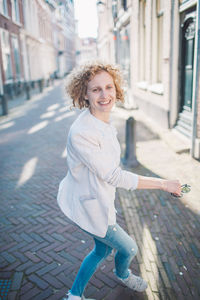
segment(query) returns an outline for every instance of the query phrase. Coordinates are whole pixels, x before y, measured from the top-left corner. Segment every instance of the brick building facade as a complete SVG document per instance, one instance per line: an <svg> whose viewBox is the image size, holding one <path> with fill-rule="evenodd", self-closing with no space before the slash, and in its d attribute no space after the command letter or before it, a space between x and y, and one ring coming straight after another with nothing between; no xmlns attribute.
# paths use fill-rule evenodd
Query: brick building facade
<svg viewBox="0 0 200 300"><path fill-rule="evenodd" d="M199 126L200 122L199 101L199 59L200 44L199 39L199 21L200 17L199 8L199 1L195 0L176 0L172 1L152 0L143 0L111 1L107 0L105 1L98 1L99 13L99 27L98 46L99 56L106 59L105 47L102 41L106 41L107 45L114 45L114 53L108 50L107 53L110 61L115 61L121 65L127 83L126 92L126 99L125 106L132 108L137 106L162 127L168 129L172 129L187 142L193 157L200 159L200 145ZM115 39L111 35L111 31L114 35ZM112 23L110 18L112 15Z"/></svg>
<svg viewBox="0 0 200 300"><path fill-rule="evenodd" d="M23 65L20 36L20 30L23 24L22 0L18 0L18 7L15 0L11 1L12 0L5 1L5 0L1 2L0 28L0 60L1 70L0 68L1 76L1 90L8 94L12 97L19 92L19 83L24 75L23 69ZM15 89L10 89L11 85L14 85Z"/></svg>
<svg viewBox="0 0 200 300"><path fill-rule="evenodd" d="M72 69L75 64L75 60L74 37L75 33L74 10L74 5L72 0L65 0L61 1L55 0L2 0L0 3L0 79L0 98L4 114L8 113L9 100L19 97L29 99L33 93L40 92L44 86L48 85L54 78L64 76Z"/></svg>

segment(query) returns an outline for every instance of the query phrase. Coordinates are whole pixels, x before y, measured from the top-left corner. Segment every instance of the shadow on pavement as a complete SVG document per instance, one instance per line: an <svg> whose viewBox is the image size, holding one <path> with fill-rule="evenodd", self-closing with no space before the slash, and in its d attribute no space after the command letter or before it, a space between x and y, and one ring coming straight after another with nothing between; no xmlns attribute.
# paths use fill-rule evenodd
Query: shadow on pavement
<svg viewBox="0 0 200 300"><path fill-rule="evenodd" d="M9 289L9 298L22 300L61 299L65 294L72 284L81 262L93 244L92 240L69 222L57 206L56 197L59 183L67 172L65 147L68 129L78 113L66 109L67 104L58 86L43 99L35 102L30 109L22 107L18 113L3 120L0 125L1 135L0 143L1 151L0 163L1 167L0 178L1 210L0 215L1 233L0 280L11 280L11 285ZM127 228L136 239L140 250L132 266L135 272L147 276L153 296L159 299L197 299L199 271L199 216L186 207L177 199L170 198L168 194L157 191L141 191L129 192L122 190L118 190L117 203L118 221L122 227ZM113 274L113 260L111 256L94 275L86 290L86 296L102 300L115 300L152 299L146 295L132 292L119 283ZM144 175L155 176L151 171L140 165L134 172ZM137 139L144 140L146 135L140 132ZM157 139L153 132L149 139ZM149 130L143 125L143 132ZM10 122L10 126L4 127Z"/></svg>

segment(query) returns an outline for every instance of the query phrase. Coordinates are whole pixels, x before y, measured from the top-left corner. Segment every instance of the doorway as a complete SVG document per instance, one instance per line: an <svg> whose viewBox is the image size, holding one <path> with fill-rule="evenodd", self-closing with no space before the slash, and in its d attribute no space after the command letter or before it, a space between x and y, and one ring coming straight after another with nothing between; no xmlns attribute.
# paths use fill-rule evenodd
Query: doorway
<svg viewBox="0 0 200 300"><path fill-rule="evenodd" d="M195 37L196 25L196 10L185 12L181 26L180 64L180 94L179 92L180 98L179 113L178 120L176 128L182 133L190 139L192 132L192 109L193 87L193 70Z"/></svg>

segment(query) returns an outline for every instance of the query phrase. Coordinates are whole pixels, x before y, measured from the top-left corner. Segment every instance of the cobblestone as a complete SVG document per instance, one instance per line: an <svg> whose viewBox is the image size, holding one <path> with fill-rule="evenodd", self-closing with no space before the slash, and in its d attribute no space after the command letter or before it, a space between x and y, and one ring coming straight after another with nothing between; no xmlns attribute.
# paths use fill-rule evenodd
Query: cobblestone
<svg viewBox="0 0 200 300"><path fill-rule="evenodd" d="M1 167L0 180L1 209L0 216L1 251L0 260L1 267L0 278L12 280L12 286L7 299L20 300L35 299L61 300L71 286L83 258L93 248L93 241L84 233L70 223L60 210L56 202L56 196L59 182L65 175L67 170L66 159L63 155L65 147L67 132L72 122L77 116L78 112L66 110L63 115L60 108L69 106L69 101L63 98L61 86L57 85L45 92L42 97L38 97L11 111L9 116L0 118L0 142L1 152L0 163ZM114 262L113 254L103 263L91 279L85 292L86 296L100 300L144 300L148 299L191 300L200 298L199 282L200 274L199 270L200 246L200 224L199 220L200 204L195 200L200 198L199 183L200 165L185 153L179 155L173 151L160 136L152 124L136 111L130 112L120 108L116 108L113 113L113 120L118 130L123 156L125 148L125 121L132 113L137 122L137 157L140 165L132 171L142 175L167 178L178 178L184 183L189 183L192 187L192 192L180 199L175 199L166 193L159 191L147 191L137 190L132 192L118 189L116 196L117 219L119 223L136 240L139 249L136 259L131 263L131 268L136 274L140 274L150 283L146 293L135 293L125 287L113 274ZM41 115L56 103L60 106L53 106L55 114L46 119L45 127L35 127L41 123ZM14 126L1 127L10 121L14 121ZM39 129L33 132L32 128ZM184 173L182 168L184 164Z"/></svg>

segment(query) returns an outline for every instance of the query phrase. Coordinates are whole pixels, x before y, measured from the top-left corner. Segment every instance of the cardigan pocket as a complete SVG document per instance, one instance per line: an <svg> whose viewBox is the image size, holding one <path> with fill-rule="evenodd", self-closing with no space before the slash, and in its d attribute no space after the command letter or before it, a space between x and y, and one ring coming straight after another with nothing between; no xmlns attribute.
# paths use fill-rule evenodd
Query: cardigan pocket
<svg viewBox="0 0 200 300"><path fill-rule="evenodd" d="M94 196L86 195L82 195L84 196L80 196L79 199L79 200L81 203L85 201L91 201L96 199L96 197Z"/></svg>
<svg viewBox="0 0 200 300"><path fill-rule="evenodd" d="M80 204L82 208L84 216L85 215L87 219L87 220L90 224L90 225L96 229L98 228L100 223L104 222L105 217L105 213L106 212L102 211L102 208L99 202L100 201L95 198L86 198L84 199L81 197L82 201L80 201Z"/></svg>

